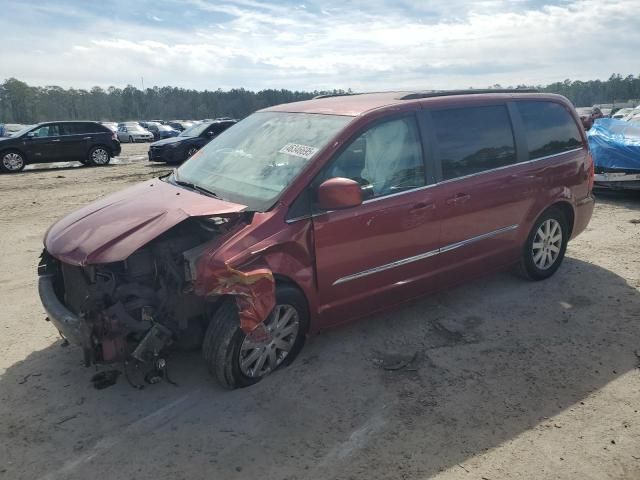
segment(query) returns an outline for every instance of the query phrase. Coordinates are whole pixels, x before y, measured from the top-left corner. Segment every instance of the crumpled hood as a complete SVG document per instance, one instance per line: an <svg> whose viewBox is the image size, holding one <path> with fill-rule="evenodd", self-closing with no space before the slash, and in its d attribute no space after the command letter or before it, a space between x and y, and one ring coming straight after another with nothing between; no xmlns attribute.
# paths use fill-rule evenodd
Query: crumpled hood
<svg viewBox="0 0 640 480"><path fill-rule="evenodd" d="M50 227L45 235L44 244L47 251L56 258L66 263L77 265L109 263L124 260L135 251L166 231L189 217L221 215L243 211L247 206L216 199L172 185L159 179L154 179L128 188L92 203L70 214Z"/></svg>

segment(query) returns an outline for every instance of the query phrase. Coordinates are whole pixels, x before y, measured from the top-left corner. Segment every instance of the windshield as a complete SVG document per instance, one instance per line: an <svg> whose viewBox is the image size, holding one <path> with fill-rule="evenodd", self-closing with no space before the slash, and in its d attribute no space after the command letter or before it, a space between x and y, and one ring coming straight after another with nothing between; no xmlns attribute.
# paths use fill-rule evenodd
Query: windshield
<svg viewBox="0 0 640 480"><path fill-rule="evenodd" d="M34 128L34 125L29 125L16 132L10 132L12 137L18 137L23 135Z"/></svg>
<svg viewBox="0 0 640 480"><path fill-rule="evenodd" d="M199 125L194 125L186 129L182 132L181 132L179 136L188 137L195 137L199 136L202 132L204 132L209 125L210 124L197 124Z"/></svg>
<svg viewBox="0 0 640 480"><path fill-rule="evenodd" d="M352 118L344 116L275 112L260 112L252 115L223 132L193 157L176 170L178 180L197 185L226 200L246 205L253 210L263 211L271 206L275 200L311 160Z"/></svg>
<svg viewBox="0 0 640 480"><path fill-rule="evenodd" d="M159 130L166 131L171 131L172 129L171 127L164 125L159 125L158 128Z"/></svg>

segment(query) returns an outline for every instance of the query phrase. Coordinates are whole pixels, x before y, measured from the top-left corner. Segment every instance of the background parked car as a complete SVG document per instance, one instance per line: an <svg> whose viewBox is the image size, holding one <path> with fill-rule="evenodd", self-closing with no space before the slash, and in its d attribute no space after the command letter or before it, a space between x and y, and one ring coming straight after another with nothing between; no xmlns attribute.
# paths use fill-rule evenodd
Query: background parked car
<svg viewBox="0 0 640 480"><path fill-rule="evenodd" d="M167 138L171 138L177 136L180 132L174 129L167 125L158 124L154 123L149 123L149 125L147 128L154 136L154 140L159 140Z"/></svg>
<svg viewBox="0 0 640 480"><path fill-rule="evenodd" d="M118 126L119 125L115 122L100 122L100 123L114 132L117 132Z"/></svg>
<svg viewBox="0 0 640 480"><path fill-rule="evenodd" d="M580 107L576 109L576 113L577 112L580 118L583 127L586 130L590 129L594 121L591 118L591 107Z"/></svg>
<svg viewBox="0 0 640 480"><path fill-rule="evenodd" d="M172 128L177 130L181 132L193 126L194 125L190 122L173 120L166 123Z"/></svg>
<svg viewBox="0 0 640 480"><path fill-rule="evenodd" d="M148 153L149 161L171 163L180 163L193 155L201 148L218 135L237 122L234 120L225 120L223 121L216 121L195 125L179 134L178 136L155 142L151 145Z"/></svg>
<svg viewBox="0 0 640 480"><path fill-rule="evenodd" d="M618 119L622 119L634 110L633 108L622 108L618 110L612 115L612 118Z"/></svg>
<svg viewBox="0 0 640 480"><path fill-rule="evenodd" d="M588 130L592 127L594 120L605 117L599 107L593 107L581 107L576 109L585 130Z"/></svg>
<svg viewBox="0 0 640 480"><path fill-rule="evenodd" d="M0 137L10 137L27 127L27 125L19 124L0 124Z"/></svg>
<svg viewBox="0 0 640 480"><path fill-rule="evenodd" d="M68 122L47 122L28 127L9 138L0 139L0 168L3 172L12 173L20 171L29 163L38 163L68 161L79 161L84 164L97 165L107 165L112 157L119 155L121 150L116 134L104 126L95 122Z"/></svg>
<svg viewBox="0 0 640 480"><path fill-rule="evenodd" d="M128 123L118 125L117 135L120 141L124 143L145 142L151 142L155 139L153 133L145 129L136 122L126 122Z"/></svg>

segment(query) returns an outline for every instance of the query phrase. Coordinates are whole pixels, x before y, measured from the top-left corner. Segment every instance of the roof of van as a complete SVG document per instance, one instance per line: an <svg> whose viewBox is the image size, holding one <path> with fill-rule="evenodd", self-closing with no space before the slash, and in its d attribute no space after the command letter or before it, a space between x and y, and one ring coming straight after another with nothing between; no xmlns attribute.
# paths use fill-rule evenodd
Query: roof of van
<svg viewBox="0 0 640 480"><path fill-rule="evenodd" d="M533 89L487 89L489 90L412 91L400 91L320 96L310 100L277 105L266 108L260 111L271 111L301 113L326 114L350 116L358 116L368 111L393 105L422 102L428 99L447 97L469 97L480 95L497 99L513 98L515 96L538 96L564 98L554 94L542 94Z"/></svg>

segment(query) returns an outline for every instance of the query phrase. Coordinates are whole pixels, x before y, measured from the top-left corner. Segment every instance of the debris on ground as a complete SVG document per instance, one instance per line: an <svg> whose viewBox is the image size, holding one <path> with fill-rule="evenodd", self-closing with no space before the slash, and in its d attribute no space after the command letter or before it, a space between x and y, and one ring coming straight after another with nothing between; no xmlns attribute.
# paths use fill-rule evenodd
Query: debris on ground
<svg viewBox="0 0 640 480"><path fill-rule="evenodd" d="M108 370L99 372L92 377L91 380L95 389L101 390L109 387L115 384L118 378L121 373L119 370Z"/></svg>
<svg viewBox="0 0 640 480"><path fill-rule="evenodd" d="M57 422L56 421L56 425L60 425L67 422L68 421L74 419L78 417L78 414L74 414L62 418L62 419Z"/></svg>
<svg viewBox="0 0 640 480"><path fill-rule="evenodd" d="M414 364L418 356L418 352L416 352L412 355L386 354L379 355L383 358L374 358L373 363L384 370L391 371L396 371L400 370L409 371L417 371L417 368Z"/></svg>
<svg viewBox="0 0 640 480"><path fill-rule="evenodd" d="M38 377L42 375L41 373L30 373L32 374L27 374L27 375L23 377L24 378L17 383L21 384L25 384L30 377Z"/></svg>

